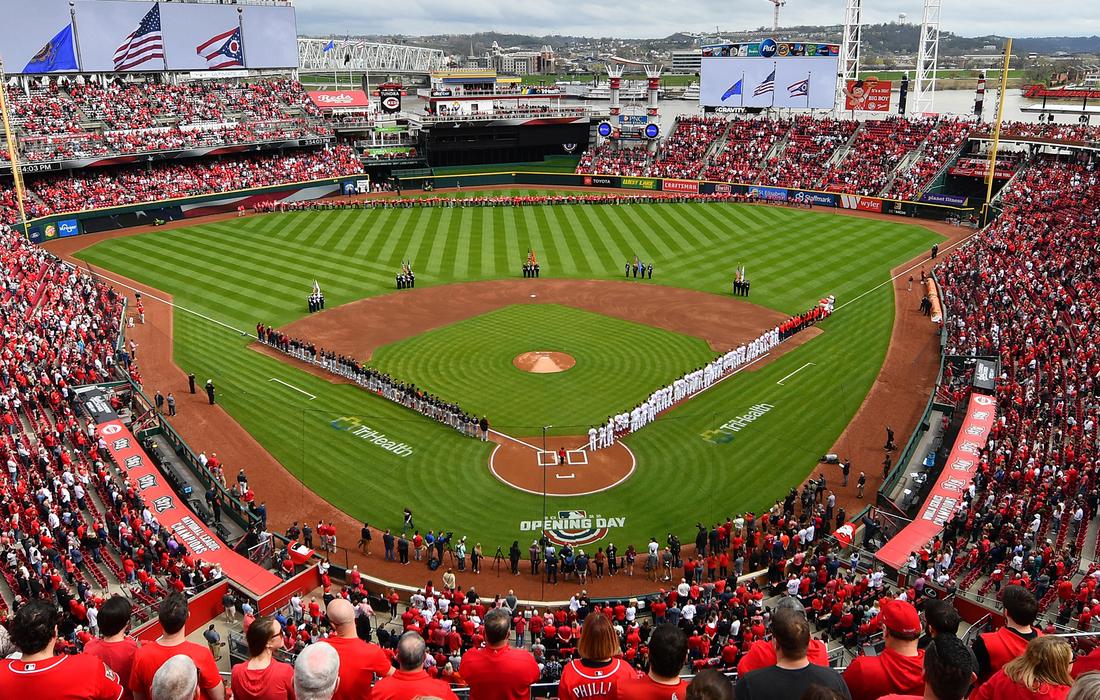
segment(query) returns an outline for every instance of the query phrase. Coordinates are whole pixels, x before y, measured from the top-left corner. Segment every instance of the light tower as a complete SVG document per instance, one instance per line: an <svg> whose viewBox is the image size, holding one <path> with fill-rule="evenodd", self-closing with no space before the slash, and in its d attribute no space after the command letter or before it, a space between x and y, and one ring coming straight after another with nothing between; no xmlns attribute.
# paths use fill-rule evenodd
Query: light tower
<svg viewBox="0 0 1100 700"><path fill-rule="evenodd" d="M940 34L939 28L941 0L924 0L924 4L916 71L916 84L914 98L915 112L919 114L933 111L938 63L938 49Z"/></svg>
<svg viewBox="0 0 1100 700"><path fill-rule="evenodd" d="M609 112L612 117L614 122L620 113L620 95L621 81L625 67L620 64L612 64L610 63L606 65L606 71L609 78Z"/></svg>
<svg viewBox="0 0 1100 700"><path fill-rule="evenodd" d="M777 32L779 28L780 8L786 4L786 0L767 0L774 5L773 22L773 32Z"/></svg>
<svg viewBox="0 0 1100 700"><path fill-rule="evenodd" d="M845 102L844 97L844 91L847 86L847 81L858 79L859 75L861 49L862 11L861 0L846 0L842 41L840 51L839 69L836 102L836 110L843 110Z"/></svg>
<svg viewBox="0 0 1100 700"><path fill-rule="evenodd" d="M647 125L656 123L659 127L659 116L658 99L660 84L661 70L659 66L653 65L645 65L644 70L648 80L647 105ZM650 154L656 153L658 143L658 139L653 138L648 141L647 148Z"/></svg>

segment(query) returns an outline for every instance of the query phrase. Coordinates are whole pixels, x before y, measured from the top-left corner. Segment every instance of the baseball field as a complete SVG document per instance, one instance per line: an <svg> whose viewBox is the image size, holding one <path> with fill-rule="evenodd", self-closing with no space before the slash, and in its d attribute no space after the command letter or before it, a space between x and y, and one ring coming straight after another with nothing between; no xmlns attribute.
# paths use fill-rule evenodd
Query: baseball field
<svg viewBox="0 0 1100 700"><path fill-rule="evenodd" d="M354 518L399 529L403 505L413 508L420 528L453 530L493 547L527 535L521 523L543 517L543 497L504 484L489 468L496 445L471 439L378 397L257 350L250 335L259 321L301 336L311 332L332 333L329 345L488 418L496 429L531 446L531 470L538 470L537 439L543 425L555 436L577 436L714 356L833 293L842 307L811 339L780 351L670 412L626 440L634 470L619 484L595 494L549 498L548 513L581 511L609 522L609 539L639 544L674 529L690 536L695 522L766 507L805 477L850 421L874 382L890 340L895 306L888 271L944 239L925 227L826 212L735 204L651 204L647 205L343 210L259 215L106 240L76 254L80 259L173 295L172 340L176 365L217 383L219 403L302 484ZM520 370L511 360L534 350L566 353L577 361L570 370L542 375ZM410 448L398 455L345 428L357 424ZM749 299L730 297L730 281L737 264L744 264L753 288ZM636 256L654 266L653 280L624 279L624 265ZM326 295L327 311L307 317L305 299L316 279ZM417 274L417 290L394 290L394 275L407 260ZM538 256L543 280L516 279L529 248ZM267 494L268 511L293 509L294 495ZM602 468L578 462L573 472Z"/></svg>

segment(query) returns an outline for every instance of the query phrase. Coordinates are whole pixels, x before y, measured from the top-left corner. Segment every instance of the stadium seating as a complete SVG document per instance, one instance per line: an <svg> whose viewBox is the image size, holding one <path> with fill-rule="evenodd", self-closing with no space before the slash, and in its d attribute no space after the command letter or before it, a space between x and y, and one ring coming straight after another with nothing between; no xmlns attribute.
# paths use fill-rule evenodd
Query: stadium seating
<svg viewBox="0 0 1100 700"><path fill-rule="evenodd" d="M725 132L727 123L723 118L692 116L681 116L677 120L672 131L663 141L655 160L645 171L646 176L697 179L706 164L706 157L714 142Z"/></svg>
<svg viewBox="0 0 1100 700"><path fill-rule="evenodd" d="M823 179L823 189L836 192L864 195L877 195L883 188L894 169L901 165L910 154L920 148L934 123L933 119L907 119L899 117L893 117L883 120L867 121L860 128L854 142L842 161L829 168Z"/></svg>
<svg viewBox="0 0 1100 700"><path fill-rule="evenodd" d="M848 142L858 127L858 122L848 120L818 119L803 115L794 119L783 151L769 159L760 180L762 184L799 188L816 188L824 174L827 163L838 149Z"/></svg>
<svg viewBox="0 0 1100 700"><path fill-rule="evenodd" d="M904 200L915 200L931 184L931 180L957 155L970 133L972 126L969 122L948 118L941 118L926 136L925 142L915 162L907 168L898 171L892 182L887 187L884 196Z"/></svg>
<svg viewBox="0 0 1100 700"><path fill-rule="evenodd" d="M726 139L722 149L711 157L707 166L703 172L703 179L741 183L752 183L757 180L766 158L775 144L785 137L790 127L790 121L785 119L736 119L729 122Z"/></svg>
<svg viewBox="0 0 1100 700"><path fill-rule="evenodd" d="M942 547L960 552L952 574L965 574L959 589L976 586L979 593L996 594L1002 584L1019 583L1035 590L1043 608L1053 602L1058 584L1073 575L1082 556L1093 557L1093 552L1082 553L1087 524L1096 513L1095 470L1097 463L1097 377L1100 370L1100 319L1095 312L1100 299L1095 263L1100 247L1100 176L1094 167L1042 156L1018 174L1002 197L1004 213L969 246L938 269L946 306L948 353L999 355L1004 374L998 384L998 419L973 489L947 529ZM1063 597L1060 614L1067 621L1074 602L1088 602L1096 579L1087 576L1088 597Z"/></svg>

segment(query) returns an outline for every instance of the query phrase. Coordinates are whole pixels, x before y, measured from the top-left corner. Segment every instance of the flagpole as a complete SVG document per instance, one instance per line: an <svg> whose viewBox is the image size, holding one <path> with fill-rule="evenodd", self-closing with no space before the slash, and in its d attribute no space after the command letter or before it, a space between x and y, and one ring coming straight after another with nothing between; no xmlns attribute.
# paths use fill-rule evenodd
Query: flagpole
<svg viewBox="0 0 1100 700"><path fill-rule="evenodd" d="M247 69L247 59L245 51L244 31L243 24L243 7L237 7L238 17L238 27L240 38L241 61L243 69Z"/></svg>
<svg viewBox="0 0 1100 700"><path fill-rule="evenodd" d="M337 74L338 68L335 60L333 61L334 79L334 90L339 90L338 76ZM333 34L330 38L330 43L332 46L332 51L335 51L335 35ZM323 51L324 54L329 52Z"/></svg>
<svg viewBox="0 0 1100 700"><path fill-rule="evenodd" d="M163 18L160 13L159 4L155 5L157 11L158 21L161 33L161 45L162 61L164 65L164 70L169 72L168 51L167 53L166 43L163 38L163 32L164 28L163 23Z"/></svg>
<svg viewBox="0 0 1100 700"><path fill-rule="evenodd" d="M744 100L746 88L746 80L747 72L743 70L741 85L741 95L740 93L741 101L741 107L744 108Z"/></svg>
<svg viewBox="0 0 1100 700"><path fill-rule="evenodd" d="M809 93L812 80L812 71L808 71L806 87L806 103L807 109L810 109L810 97Z"/></svg>
<svg viewBox="0 0 1100 700"><path fill-rule="evenodd" d="M83 70L81 51L77 27L75 4L75 0L70 0L69 4L74 47L75 47L78 68L78 72Z"/></svg>
<svg viewBox="0 0 1100 700"><path fill-rule="evenodd" d="M777 79L777 62L773 62L773 74L772 72L773 80L771 93L772 95L772 108L776 107L775 106L775 93L776 95L775 87L775 83Z"/></svg>

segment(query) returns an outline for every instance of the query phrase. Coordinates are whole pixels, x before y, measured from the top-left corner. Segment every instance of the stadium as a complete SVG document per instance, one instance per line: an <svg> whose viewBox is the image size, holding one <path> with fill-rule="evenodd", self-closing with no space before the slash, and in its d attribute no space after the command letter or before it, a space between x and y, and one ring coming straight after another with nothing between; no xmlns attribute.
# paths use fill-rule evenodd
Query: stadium
<svg viewBox="0 0 1100 700"><path fill-rule="evenodd" d="M937 111L938 0L927 0L914 81L868 78L860 63L860 0L848 0L840 42L792 34L777 27L754 38L700 41L697 98L671 99L660 61L601 55L602 87L522 80L521 71L457 64L437 48L300 36L303 8L286 1L43 0L1 28L0 296L0 657L0 695L85 698L634 697L1018 697L1069 697L1100 698L1094 615L1100 614L1098 450L1100 299L1100 131L1088 124L1096 89L1029 86L1006 117L1012 41L958 111Z"/></svg>

